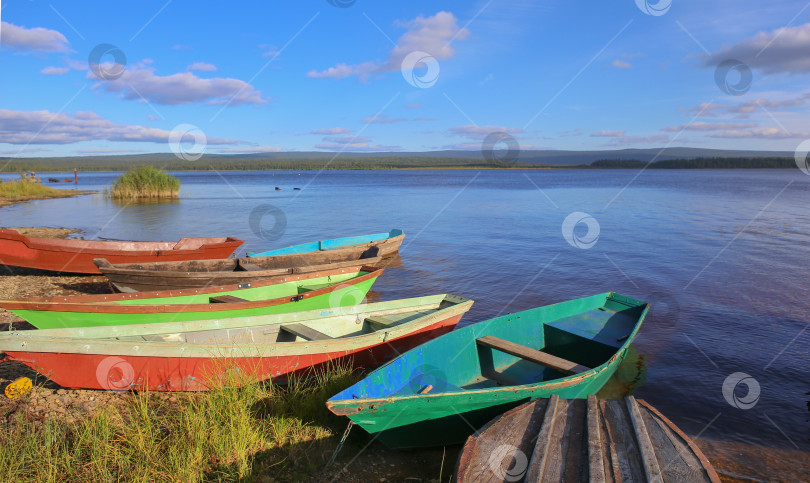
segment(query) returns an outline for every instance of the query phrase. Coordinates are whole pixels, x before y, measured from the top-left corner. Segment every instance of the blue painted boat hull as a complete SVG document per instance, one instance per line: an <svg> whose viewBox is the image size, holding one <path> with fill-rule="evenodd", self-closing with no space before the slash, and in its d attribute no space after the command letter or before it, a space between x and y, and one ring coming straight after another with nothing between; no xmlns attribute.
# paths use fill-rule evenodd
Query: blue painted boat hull
<svg viewBox="0 0 810 483"><path fill-rule="evenodd" d="M258 253L248 253L247 256L252 257L258 257L306 253L319 251L343 249L348 248L358 248L363 245L372 246L376 246L380 248L379 256L385 257L393 254L397 252L404 236L403 230L398 229L392 229L389 233L384 233L338 238L307 243L279 249Z"/></svg>

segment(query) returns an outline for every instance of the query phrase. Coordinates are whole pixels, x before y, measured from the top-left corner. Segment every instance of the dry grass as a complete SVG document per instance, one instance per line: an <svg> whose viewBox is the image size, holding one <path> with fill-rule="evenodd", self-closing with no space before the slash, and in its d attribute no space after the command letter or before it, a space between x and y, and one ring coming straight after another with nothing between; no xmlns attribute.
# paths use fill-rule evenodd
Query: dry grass
<svg viewBox="0 0 810 483"><path fill-rule="evenodd" d="M0 481L168 481L239 480L251 479L268 472L282 471L311 478L317 474L334 445L330 439L336 432L329 426L337 421L327 413L324 402L329 396L353 383L357 378L347 366L334 366L305 380L293 380L285 387L255 383L234 369L219 375L213 389L204 393L178 393L171 400L154 393L135 393L125 405L107 407L79 422L70 423L58 420L31 421L21 411L0 427Z"/></svg>

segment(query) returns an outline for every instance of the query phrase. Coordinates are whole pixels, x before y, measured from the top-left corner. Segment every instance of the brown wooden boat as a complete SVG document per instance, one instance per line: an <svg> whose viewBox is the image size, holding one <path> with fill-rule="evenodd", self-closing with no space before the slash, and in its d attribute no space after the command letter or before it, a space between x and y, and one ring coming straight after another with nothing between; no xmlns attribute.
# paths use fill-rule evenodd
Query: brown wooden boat
<svg viewBox="0 0 810 483"><path fill-rule="evenodd" d="M345 249L285 255L214 260L198 260L175 262L112 264L104 259L97 259L93 261L101 273L105 275L116 289L122 292L156 291L183 288L198 288L258 281L286 275L307 273L344 268L356 268L362 266L375 266L381 261L376 247L362 251L357 249Z"/></svg>
<svg viewBox="0 0 810 483"><path fill-rule="evenodd" d="M458 482L486 481L493 482L586 481L611 482L627 481L640 482L720 482L717 473L694 442L662 414L646 402L632 397L616 400L603 400L590 395L587 399L563 399L553 396L549 399L538 399L513 409L492 420L468 439L460 456L456 476Z"/></svg>
<svg viewBox="0 0 810 483"><path fill-rule="evenodd" d="M204 238L184 238L175 242L98 241L90 240L35 238L27 237L14 230L0 229L0 264L14 266L62 272L96 274L101 273L93 262L93 258L105 258L113 263L147 262L226 258L244 242L234 237Z"/></svg>

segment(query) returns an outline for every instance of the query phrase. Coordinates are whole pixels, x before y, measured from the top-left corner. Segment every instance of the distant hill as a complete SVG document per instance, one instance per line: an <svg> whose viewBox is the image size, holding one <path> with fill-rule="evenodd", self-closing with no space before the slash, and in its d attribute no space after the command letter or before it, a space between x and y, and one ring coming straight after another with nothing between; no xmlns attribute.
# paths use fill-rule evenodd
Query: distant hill
<svg viewBox="0 0 810 483"><path fill-rule="evenodd" d="M506 162L491 162L484 157L481 151L448 150L444 151L360 153L354 152L333 153L325 152L291 152L235 154L229 155L209 154L195 161L182 160L170 153L100 156L33 158L0 158L3 172L17 172L22 170L41 171L70 171L75 168L85 171L119 171L132 166L151 164L170 170L208 170L212 169L231 170L289 169L294 170L321 169L400 169L404 168L481 167L587 167L595 162L605 163L625 161L634 161L645 164L654 159L658 162L676 160L733 158L738 159L793 159L793 152L783 151L748 151L677 147L661 149L635 149L580 151L546 150L521 151L516 159ZM596 167L631 167L615 165L610 166L605 165Z"/></svg>

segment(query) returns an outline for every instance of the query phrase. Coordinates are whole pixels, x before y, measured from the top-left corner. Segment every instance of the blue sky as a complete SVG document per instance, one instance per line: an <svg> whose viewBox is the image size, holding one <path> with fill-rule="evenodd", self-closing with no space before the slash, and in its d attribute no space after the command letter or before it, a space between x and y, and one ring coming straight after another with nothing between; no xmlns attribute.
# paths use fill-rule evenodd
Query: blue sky
<svg viewBox="0 0 810 483"><path fill-rule="evenodd" d="M810 8L803 2L635 0L577 3L559 1L383 2L342 0L297 2L243 1L210 5L183 0L128 2L3 0L0 39L0 156L41 156L170 152L174 141L190 149L194 138L206 153L277 151L421 151L445 149L480 149L488 133L504 132L515 138L522 149L607 149L675 146L792 151L810 135L806 114L810 99ZM95 49L106 54L90 58Z"/></svg>

